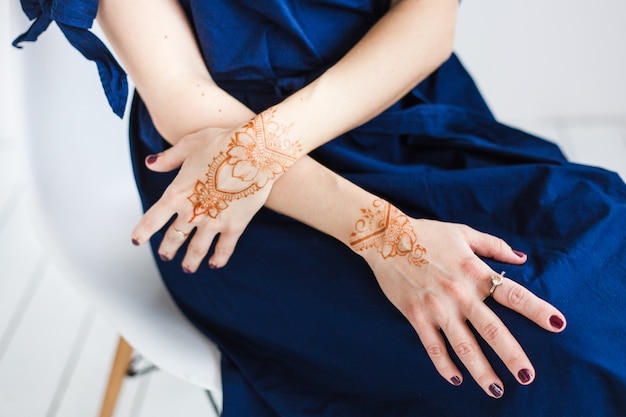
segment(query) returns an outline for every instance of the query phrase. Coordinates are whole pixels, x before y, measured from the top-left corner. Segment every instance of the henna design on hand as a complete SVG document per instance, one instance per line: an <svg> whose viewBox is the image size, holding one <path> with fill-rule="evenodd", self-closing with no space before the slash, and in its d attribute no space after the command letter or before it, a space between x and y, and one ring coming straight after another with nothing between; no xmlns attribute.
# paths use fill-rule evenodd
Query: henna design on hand
<svg viewBox="0 0 626 417"><path fill-rule="evenodd" d="M427 249L417 243L417 238L408 216L384 200L374 200L372 204L373 208L366 208L360 209L363 215L355 224L355 231L350 235L349 243L353 250L357 252L364 251L374 247L385 259L396 256L406 256L408 261L412 264L419 267L428 263L424 257Z"/></svg>
<svg viewBox="0 0 626 417"><path fill-rule="evenodd" d="M284 126L274 120L275 109L271 108L258 115L236 131L232 137L227 150L219 153L208 167L205 181L198 180L193 193L187 198L193 205L193 216L189 222L193 221L199 215L207 215L215 219L220 212L227 208L229 202L243 198L253 194L266 186L269 182L285 172L297 159L301 151L301 146L298 140L293 140L288 137L289 126Z"/></svg>

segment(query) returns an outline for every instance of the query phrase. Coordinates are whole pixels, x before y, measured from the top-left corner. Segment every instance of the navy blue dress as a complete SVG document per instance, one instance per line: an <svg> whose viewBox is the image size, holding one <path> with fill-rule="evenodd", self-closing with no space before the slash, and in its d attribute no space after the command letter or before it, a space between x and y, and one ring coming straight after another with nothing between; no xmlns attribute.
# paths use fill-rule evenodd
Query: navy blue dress
<svg viewBox="0 0 626 417"><path fill-rule="evenodd" d="M221 348L223 355L224 415L265 417L318 416L368 417L415 416L626 416L626 185L615 173L568 162L554 144L496 122L459 60L454 55L431 76L379 117L315 150L312 156L339 174L392 203L411 216L463 223L505 239L514 247L529 254L528 262L518 267L488 261L495 270L506 269L508 275L560 309L568 319L568 329L555 336L491 300L487 300L524 348L538 372L532 385L521 387L487 345L482 347L507 388L504 398L494 401L468 377L458 388L440 378L411 326L384 296L366 263L340 242L287 217L263 208L248 227L227 267L212 271L204 264L195 275L184 275L180 268L181 255L169 264L156 259L168 289L186 316ZM258 113L310 82L345 53L389 7L386 0L181 0L195 31L208 67L219 85ZM76 47L97 64L112 108L120 114L125 97L123 72L86 30L95 12L95 0L73 1L40 2L24 0L26 13L37 22L20 40L33 40L53 18ZM175 174L155 174L144 167L143 158L166 148L139 96L134 97L130 125L131 144L138 187L145 208L155 203ZM162 237L161 233L152 240L155 252Z"/></svg>

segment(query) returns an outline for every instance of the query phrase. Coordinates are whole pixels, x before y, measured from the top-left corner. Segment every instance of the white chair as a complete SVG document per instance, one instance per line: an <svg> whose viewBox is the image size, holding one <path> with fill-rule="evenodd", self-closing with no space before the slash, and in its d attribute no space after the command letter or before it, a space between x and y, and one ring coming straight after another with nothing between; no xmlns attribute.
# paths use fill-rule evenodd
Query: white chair
<svg viewBox="0 0 626 417"><path fill-rule="evenodd" d="M121 336L101 415L107 417L112 414L121 383L127 370L133 348L159 368L208 391L221 403L220 357L217 348L194 328L182 315L174 304L161 281L148 247L135 248L130 241L130 232L141 215L124 138L113 138L105 142L88 140L82 135L69 132L52 138L31 134L26 144L25 152L30 174L31 204L34 220L45 250L53 262L82 296L113 324Z"/></svg>

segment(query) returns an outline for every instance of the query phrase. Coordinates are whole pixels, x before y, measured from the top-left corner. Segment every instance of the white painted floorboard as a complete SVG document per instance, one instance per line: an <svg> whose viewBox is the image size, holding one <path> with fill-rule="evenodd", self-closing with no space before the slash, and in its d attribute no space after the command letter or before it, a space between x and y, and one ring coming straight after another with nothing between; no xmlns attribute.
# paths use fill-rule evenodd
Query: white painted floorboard
<svg viewBox="0 0 626 417"><path fill-rule="evenodd" d="M17 146L5 139L0 153L0 416L23 417L97 417L117 340L117 334L110 324L81 299L48 260L29 221L24 201ZM566 155L574 161L604 167L618 172L622 178L626 178L626 116L620 118L523 121L511 121L510 124L561 144ZM163 372L154 372L137 378L129 378L125 381L116 411L115 417L163 417L167 416L210 417L215 416L204 392Z"/></svg>
<svg viewBox="0 0 626 417"><path fill-rule="evenodd" d="M17 147L4 145L0 151L0 417L89 417L98 415L117 342L118 335L108 322L87 305L48 260L28 218L28 210L22 197L24 193ZM147 375L125 379L114 417L164 417L168 416L215 417L205 392L166 373L158 371Z"/></svg>

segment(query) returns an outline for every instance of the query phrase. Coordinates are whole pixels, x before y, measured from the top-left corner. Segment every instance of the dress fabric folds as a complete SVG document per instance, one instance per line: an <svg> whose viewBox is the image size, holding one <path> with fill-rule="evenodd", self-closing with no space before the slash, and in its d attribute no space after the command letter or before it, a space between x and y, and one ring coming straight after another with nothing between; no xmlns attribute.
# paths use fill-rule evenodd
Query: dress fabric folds
<svg viewBox="0 0 626 417"><path fill-rule="evenodd" d="M536 381L521 387L488 346L481 342L487 356L506 386L503 399L488 398L465 371L463 384L457 388L440 378L411 326L383 295L366 263L338 241L300 223L264 208L258 213L244 233L228 266L212 271L204 262L197 274L185 275L180 268L184 246L175 260L166 263L155 257L168 289L186 316L220 347L223 354L224 416L292 417L297 416L388 417L487 415L495 416L626 416L626 186L616 173L568 162L555 144L496 122L458 58L454 55L434 73L382 115L315 150L312 156L339 174L392 203L411 216L461 223L500 237L529 256L527 264L515 266L486 261L560 309L569 321L562 334L552 334L489 299L485 301L501 318L525 350L536 368ZM220 86L257 112L277 103L318 76L344 54L388 8L387 0L180 0L197 34L207 66ZM144 158L168 147L158 134L139 95L133 99L130 130L131 146L138 187L145 209L155 203L176 173L155 173L145 169ZM151 241L155 252L162 237L161 232Z"/></svg>

